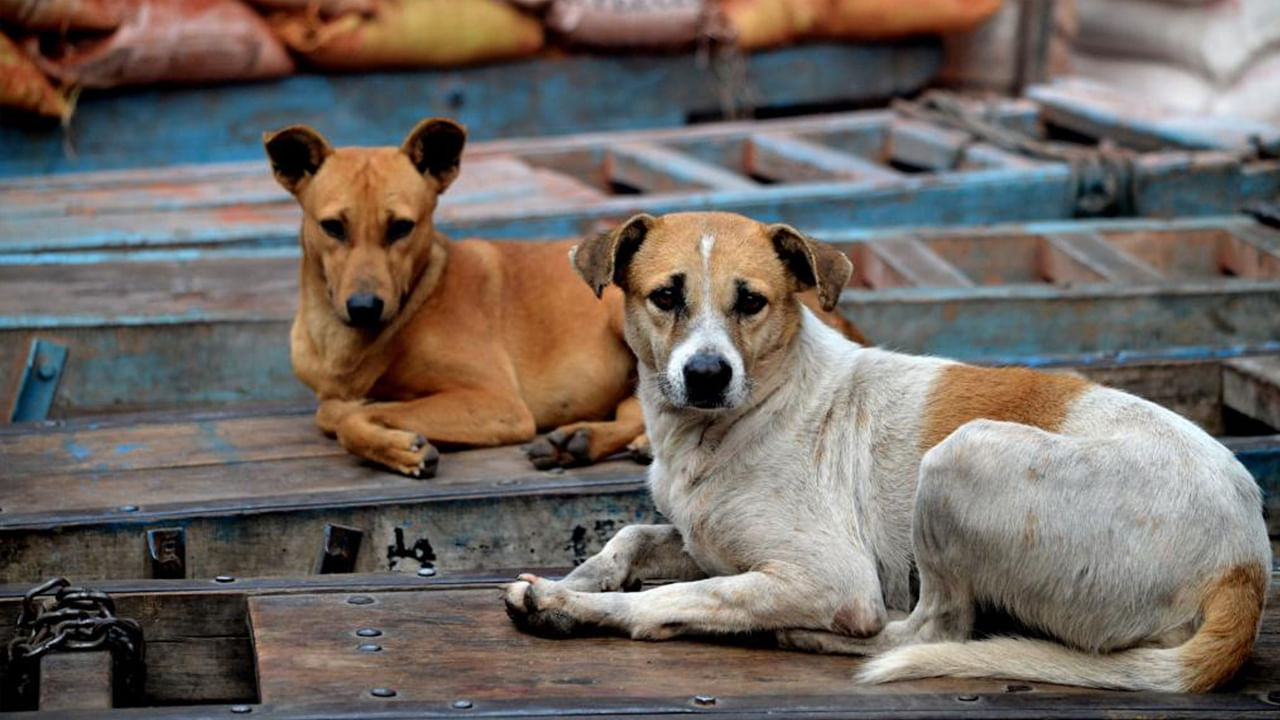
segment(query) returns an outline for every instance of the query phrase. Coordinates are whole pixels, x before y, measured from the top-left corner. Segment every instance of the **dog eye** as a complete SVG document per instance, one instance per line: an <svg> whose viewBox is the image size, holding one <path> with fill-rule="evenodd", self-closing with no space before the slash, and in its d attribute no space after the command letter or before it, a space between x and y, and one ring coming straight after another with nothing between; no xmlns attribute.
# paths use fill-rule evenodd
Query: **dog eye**
<svg viewBox="0 0 1280 720"><path fill-rule="evenodd" d="M649 301L661 311L668 312L674 310L681 300L678 294L673 288L665 287L653 291L648 297Z"/></svg>
<svg viewBox="0 0 1280 720"><path fill-rule="evenodd" d="M760 312L765 306L767 302L764 296L753 292L745 292L740 293L734 308L737 313L748 316L754 315Z"/></svg>
<svg viewBox="0 0 1280 720"><path fill-rule="evenodd" d="M340 241L345 241L346 237L345 226L341 220L335 219L327 219L320 222L320 226L325 233L334 239Z"/></svg>
<svg viewBox="0 0 1280 720"><path fill-rule="evenodd" d="M405 237L412 232L415 226L413 221L402 219L398 219L391 222L388 226L386 234L387 243L393 243Z"/></svg>

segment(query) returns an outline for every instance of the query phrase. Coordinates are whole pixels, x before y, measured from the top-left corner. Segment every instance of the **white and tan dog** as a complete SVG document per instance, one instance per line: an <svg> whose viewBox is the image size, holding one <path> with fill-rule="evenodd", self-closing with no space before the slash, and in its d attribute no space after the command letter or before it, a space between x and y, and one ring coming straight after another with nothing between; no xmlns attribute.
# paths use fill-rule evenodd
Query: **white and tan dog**
<svg viewBox="0 0 1280 720"><path fill-rule="evenodd" d="M1259 628L1271 558L1258 487L1230 452L1193 424L1153 403L1076 378L1017 369L986 369L857 346L821 324L794 299L797 292L815 285L826 308L833 307L852 269L845 255L782 225L765 225L732 214L692 213L631 219L612 234L577 246L573 263L594 289L614 282L626 293L626 338L639 359L641 400L655 456L648 480L656 505L673 525L625 527L603 550L559 582L527 575L505 589L508 611L520 627L549 636L604 629L651 641L686 634L776 631L782 644L816 651L879 655L863 667L861 677L870 682L931 676L996 677L1114 688L1202 692L1225 682L1246 661ZM978 609L993 609L1044 638L971 639ZM655 578L684 580L638 592L616 592ZM911 584L918 567L918 601Z"/></svg>

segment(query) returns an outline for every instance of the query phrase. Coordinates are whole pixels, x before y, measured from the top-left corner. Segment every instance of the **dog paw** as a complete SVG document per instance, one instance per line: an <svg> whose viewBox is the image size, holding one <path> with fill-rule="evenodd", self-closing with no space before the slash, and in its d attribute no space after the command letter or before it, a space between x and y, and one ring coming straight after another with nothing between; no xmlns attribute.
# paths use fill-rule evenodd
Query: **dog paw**
<svg viewBox="0 0 1280 720"><path fill-rule="evenodd" d="M565 637L575 634L581 625L566 609L569 592L554 581L546 580L530 574L521 574L516 581L503 587L507 614L517 627L526 632L543 637Z"/></svg>
<svg viewBox="0 0 1280 720"><path fill-rule="evenodd" d="M629 457L635 462L639 464L646 465L651 464L653 460L652 448L647 434L642 434L631 441L626 447Z"/></svg>
<svg viewBox="0 0 1280 720"><path fill-rule="evenodd" d="M383 436L381 446L375 449L372 459L401 474L417 479L427 479L435 476L439 462L439 451L420 434L398 430L388 430Z"/></svg>
<svg viewBox="0 0 1280 720"><path fill-rule="evenodd" d="M526 456L538 470L547 470L559 467L575 467L590 464L590 429L581 428L571 432L559 429L537 438L525 447Z"/></svg>
<svg viewBox="0 0 1280 720"><path fill-rule="evenodd" d="M779 649L820 653L824 651L826 637L830 633L801 629L785 629L775 631L776 644Z"/></svg>

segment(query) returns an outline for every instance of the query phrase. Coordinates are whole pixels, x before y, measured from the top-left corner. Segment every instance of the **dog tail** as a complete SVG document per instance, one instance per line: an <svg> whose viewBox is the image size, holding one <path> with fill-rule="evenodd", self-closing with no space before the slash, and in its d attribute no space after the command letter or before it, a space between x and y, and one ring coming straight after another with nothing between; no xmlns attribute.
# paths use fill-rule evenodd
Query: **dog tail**
<svg viewBox="0 0 1280 720"><path fill-rule="evenodd" d="M891 650L866 662L859 675L859 681L872 683L940 676L975 678L998 678L1115 689L1178 692L1204 692L1228 681L1247 659L1259 629L1267 584L1267 572L1261 566L1247 565L1231 568L1211 582L1202 596L1200 629L1183 644L1172 648L1137 648L1108 653L1089 653L1048 641L1014 638L999 638L968 642L951 642L910 645Z"/></svg>

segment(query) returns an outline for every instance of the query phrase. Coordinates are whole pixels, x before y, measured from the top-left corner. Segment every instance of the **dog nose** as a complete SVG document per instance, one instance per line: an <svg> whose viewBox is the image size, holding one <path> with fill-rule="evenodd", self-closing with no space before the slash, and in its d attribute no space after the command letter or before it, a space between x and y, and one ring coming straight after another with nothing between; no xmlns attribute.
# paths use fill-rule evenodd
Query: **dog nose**
<svg viewBox="0 0 1280 720"><path fill-rule="evenodd" d="M350 324L356 327L367 328L375 327L381 324L381 318L384 305L382 300L373 293L365 292L357 292L348 297L346 307Z"/></svg>
<svg viewBox="0 0 1280 720"><path fill-rule="evenodd" d="M705 353L697 353L686 362L683 371L687 401L694 407L710 408L723 405L724 395L732 377L732 368L725 358L719 354Z"/></svg>

